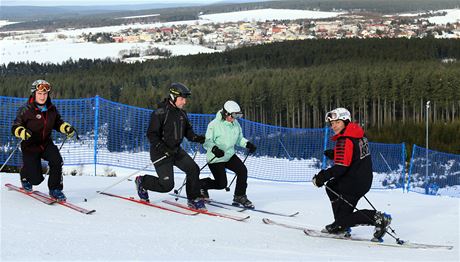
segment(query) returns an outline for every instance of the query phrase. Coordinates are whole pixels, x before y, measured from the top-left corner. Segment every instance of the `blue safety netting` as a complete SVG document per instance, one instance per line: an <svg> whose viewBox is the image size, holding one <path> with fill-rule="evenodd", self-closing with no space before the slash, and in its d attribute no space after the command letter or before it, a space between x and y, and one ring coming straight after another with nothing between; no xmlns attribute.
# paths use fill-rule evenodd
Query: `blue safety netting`
<svg viewBox="0 0 460 262"><path fill-rule="evenodd" d="M369 147L371 154L374 176L372 188L403 188L404 184L405 170L406 172L405 163L406 151L404 143L398 144L389 144L369 142ZM327 149L332 149L336 143L330 139L326 141ZM325 158L325 163L329 166L333 164L333 162ZM328 129L327 134L332 137L332 129Z"/></svg>
<svg viewBox="0 0 460 262"><path fill-rule="evenodd" d="M150 146L146 133L152 111L145 109L113 102L97 97L82 99L59 99L53 100L64 120L72 124L78 132L79 140L75 139L64 140L65 136L57 132L53 133L53 139L58 146L63 145L61 152L64 159L64 164L68 166L79 166L94 165L94 174L99 175L95 166L112 166L155 172L151 165L149 151ZM245 137L257 146L257 151L247 158L245 163L248 169L248 175L253 178L276 181L297 182L310 181L315 174L328 165L323 154L324 150L333 146L330 140L331 132L328 128L307 129L279 127L252 122L244 119L239 119ZM373 188L392 188L401 187L405 172L405 144L390 144L370 143L370 148L373 160L374 172L374 179ZM0 163L4 163L19 142L11 133L11 124L15 117L17 109L28 100L24 98L0 97L0 106L3 112L1 119L0 141L2 146L0 152ZM196 134L205 134L208 123L215 118L214 114L188 114ZM205 151L201 145L184 140L182 146L195 160L201 168L206 164ZM8 165L21 166L21 155L17 153L8 161ZM238 148L237 153L242 160L246 158L246 148ZM205 168L201 173L209 176L209 169Z"/></svg>
<svg viewBox="0 0 460 262"><path fill-rule="evenodd" d="M410 165L407 184L407 190L432 195L441 195L460 196L460 155L444 153L431 150L414 145Z"/></svg>

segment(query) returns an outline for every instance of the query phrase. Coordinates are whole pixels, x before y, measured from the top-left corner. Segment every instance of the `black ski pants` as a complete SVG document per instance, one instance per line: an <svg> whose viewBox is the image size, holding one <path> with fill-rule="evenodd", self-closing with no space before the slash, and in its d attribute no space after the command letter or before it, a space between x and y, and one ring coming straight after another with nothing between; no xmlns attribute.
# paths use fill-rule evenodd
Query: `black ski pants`
<svg viewBox="0 0 460 262"><path fill-rule="evenodd" d="M209 164L209 169L211 170L214 180L208 177L200 180L201 188L208 190L209 189L223 189L227 186L227 182L226 169L233 171L237 177L236 180L236 185L234 195L239 196L246 195L247 183L247 168L237 155L235 154L226 162L215 163Z"/></svg>
<svg viewBox="0 0 460 262"><path fill-rule="evenodd" d="M50 190L57 189L63 190L63 181L62 170L63 160L57 146L50 142L45 148L43 152L34 152L22 151L23 165L20 172L20 176L21 180L25 178L29 182L33 185L39 185L44 179L42 172L41 158L48 161L49 168L49 172L48 187Z"/></svg>
<svg viewBox="0 0 460 262"><path fill-rule="evenodd" d="M335 179L328 181L327 185L329 188L338 194L344 199L349 203L347 203L332 192L326 187L326 192L331 202L333 212L334 216L334 223L345 228L352 227L359 225L375 225L375 221L374 217L376 212L375 210L368 210L360 209L360 211L353 211L362 196L356 196L348 194L345 194L339 190L339 182Z"/></svg>
<svg viewBox="0 0 460 262"><path fill-rule="evenodd" d="M162 193L170 192L174 187L174 174L173 167L176 166L186 174L186 193L188 199L195 199L200 196L199 177L200 170L198 166L192 158L181 148L180 148L177 153L162 160L154 165L158 177L147 175L143 176L142 181L142 185L145 189ZM151 148L151 158L152 162L164 156Z"/></svg>

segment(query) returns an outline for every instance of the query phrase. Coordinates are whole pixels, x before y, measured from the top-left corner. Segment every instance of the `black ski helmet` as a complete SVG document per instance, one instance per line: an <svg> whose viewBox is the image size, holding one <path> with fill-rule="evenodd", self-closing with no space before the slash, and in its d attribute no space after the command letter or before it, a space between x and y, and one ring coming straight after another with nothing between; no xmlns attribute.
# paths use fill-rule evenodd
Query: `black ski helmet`
<svg viewBox="0 0 460 262"><path fill-rule="evenodd" d="M179 97L187 98L191 96L191 92L190 89L183 84L181 83L172 83L169 90L170 92L170 96L171 100L175 102L178 96Z"/></svg>

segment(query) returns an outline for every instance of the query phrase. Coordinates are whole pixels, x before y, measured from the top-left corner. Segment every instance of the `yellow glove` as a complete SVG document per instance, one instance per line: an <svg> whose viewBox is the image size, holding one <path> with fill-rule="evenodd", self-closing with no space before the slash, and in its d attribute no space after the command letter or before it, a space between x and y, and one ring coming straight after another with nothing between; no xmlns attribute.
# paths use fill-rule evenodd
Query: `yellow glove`
<svg viewBox="0 0 460 262"><path fill-rule="evenodd" d="M60 128L60 132L67 135L68 138L70 138L74 136L75 134L75 130L69 123L65 122L62 124L61 124Z"/></svg>
<svg viewBox="0 0 460 262"><path fill-rule="evenodd" d="M23 140L27 140L32 136L32 132L24 127L23 126L19 126L15 129L14 134L15 136Z"/></svg>

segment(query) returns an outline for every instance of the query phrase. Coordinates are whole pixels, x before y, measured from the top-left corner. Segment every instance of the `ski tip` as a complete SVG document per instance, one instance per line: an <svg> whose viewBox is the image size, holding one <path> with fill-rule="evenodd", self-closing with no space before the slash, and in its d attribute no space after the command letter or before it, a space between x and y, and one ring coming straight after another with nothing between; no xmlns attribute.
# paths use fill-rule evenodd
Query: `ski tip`
<svg viewBox="0 0 460 262"><path fill-rule="evenodd" d="M294 213L290 215L289 216L289 217L293 217L299 214L301 212L298 212Z"/></svg>
<svg viewBox="0 0 460 262"><path fill-rule="evenodd" d="M87 215L92 214L96 212L96 210L91 210L85 214L89 214Z"/></svg>

